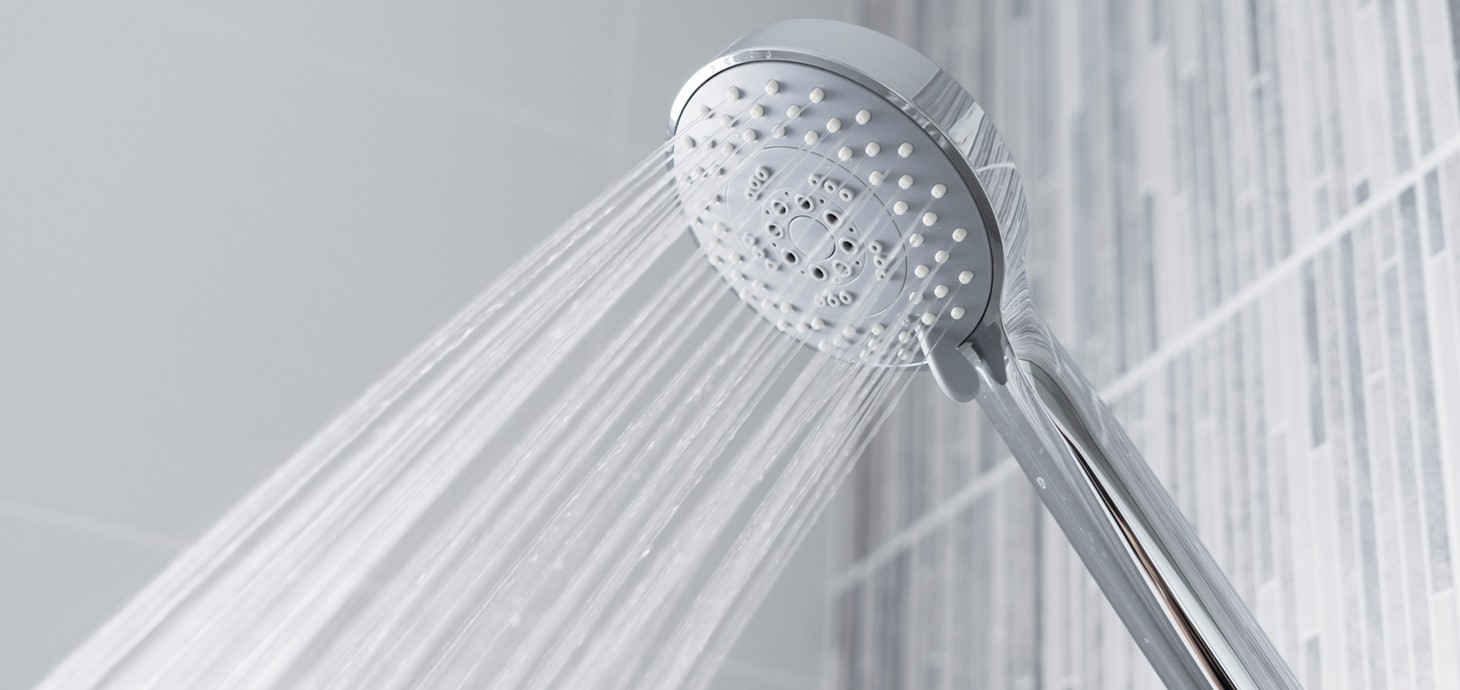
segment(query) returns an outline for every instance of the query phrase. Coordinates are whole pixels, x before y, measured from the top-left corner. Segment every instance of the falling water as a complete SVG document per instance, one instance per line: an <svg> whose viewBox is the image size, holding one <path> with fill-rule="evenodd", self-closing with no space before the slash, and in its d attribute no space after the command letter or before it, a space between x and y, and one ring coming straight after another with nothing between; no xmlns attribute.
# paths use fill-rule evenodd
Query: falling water
<svg viewBox="0 0 1460 690"><path fill-rule="evenodd" d="M676 171L741 165L750 143L697 142L690 157L677 157L670 141L541 244L306 445L51 674L44 688L702 687L907 380L906 369L850 364L813 352L769 325L728 291L706 259L687 239ZM872 365L889 364L892 354L868 348Z"/></svg>

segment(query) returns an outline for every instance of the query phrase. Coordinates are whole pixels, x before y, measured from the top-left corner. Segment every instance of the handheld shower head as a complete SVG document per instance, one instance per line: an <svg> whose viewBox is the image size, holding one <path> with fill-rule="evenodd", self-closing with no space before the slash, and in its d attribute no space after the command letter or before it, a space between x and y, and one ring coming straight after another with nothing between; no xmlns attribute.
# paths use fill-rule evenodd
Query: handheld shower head
<svg viewBox="0 0 1460 690"><path fill-rule="evenodd" d="M921 54L884 35L857 26L822 20L793 20L762 27L734 43L690 79L671 107L672 167L681 206L690 218L690 234L724 281L746 304L780 329L828 355L873 366L919 366L926 362L944 392L959 402L977 399L1167 687L1297 688L1293 676L1115 419L1034 309L1023 262L1030 229L1022 183L1006 146L981 107L957 82Z"/></svg>

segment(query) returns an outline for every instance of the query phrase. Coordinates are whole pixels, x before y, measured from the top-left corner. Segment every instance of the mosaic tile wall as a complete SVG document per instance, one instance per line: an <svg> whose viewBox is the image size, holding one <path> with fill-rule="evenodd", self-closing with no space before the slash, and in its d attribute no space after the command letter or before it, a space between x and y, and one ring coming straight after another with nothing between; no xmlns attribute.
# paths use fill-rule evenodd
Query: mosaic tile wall
<svg viewBox="0 0 1460 690"><path fill-rule="evenodd" d="M1460 518L1460 305L1460 0L868 0L861 20L923 50L964 82L997 121L1026 177L1036 237L1031 253L1036 301L1114 408L1304 684L1311 688L1460 688L1460 645L1454 571ZM1159 683L975 406L954 406L924 380L856 472L838 507L839 549L834 557L827 683L834 688L1156 688Z"/></svg>

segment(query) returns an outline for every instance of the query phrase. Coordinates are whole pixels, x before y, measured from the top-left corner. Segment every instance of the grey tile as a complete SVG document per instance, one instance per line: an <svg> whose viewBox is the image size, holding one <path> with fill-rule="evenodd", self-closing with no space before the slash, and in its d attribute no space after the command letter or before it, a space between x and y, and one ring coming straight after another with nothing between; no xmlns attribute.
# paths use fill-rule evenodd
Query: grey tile
<svg viewBox="0 0 1460 690"><path fill-rule="evenodd" d="M1404 310L1410 353L1416 417L1415 424L1418 441L1417 450L1423 473L1422 481L1429 551L1427 561L1429 565L1431 586L1436 592L1448 589L1452 586L1452 574L1447 501L1445 496L1446 472L1441 455L1435 380L1435 371L1433 367L1429 321L1426 304L1425 262L1420 246L1420 229L1415 191L1411 188L1402 195L1399 206L1402 223Z"/></svg>
<svg viewBox="0 0 1460 690"><path fill-rule="evenodd" d="M1314 446L1320 445L1327 439L1324 409L1324 398L1321 385L1321 363L1319 345L1319 332L1316 280L1312 263L1304 264L1302 272L1304 339L1306 347L1308 365L1307 370L1310 442Z"/></svg>
<svg viewBox="0 0 1460 690"><path fill-rule="evenodd" d="M1425 175L1426 225L1429 250L1429 254L1435 254L1445 249L1445 222L1442 212L1439 178L1440 171L1436 168Z"/></svg>

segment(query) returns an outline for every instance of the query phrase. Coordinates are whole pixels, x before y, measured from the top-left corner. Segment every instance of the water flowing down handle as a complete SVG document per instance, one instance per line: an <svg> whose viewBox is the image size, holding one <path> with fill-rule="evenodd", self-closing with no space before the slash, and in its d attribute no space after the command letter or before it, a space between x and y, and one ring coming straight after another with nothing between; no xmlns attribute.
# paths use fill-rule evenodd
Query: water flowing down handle
<svg viewBox="0 0 1460 690"><path fill-rule="evenodd" d="M1173 688L1230 688L1272 690L1300 687L1282 659L1111 412L1043 322L1031 313L1022 318L1013 343L1000 333L996 357L961 348L978 371L977 398L1089 570L1165 684Z"/></svg>

